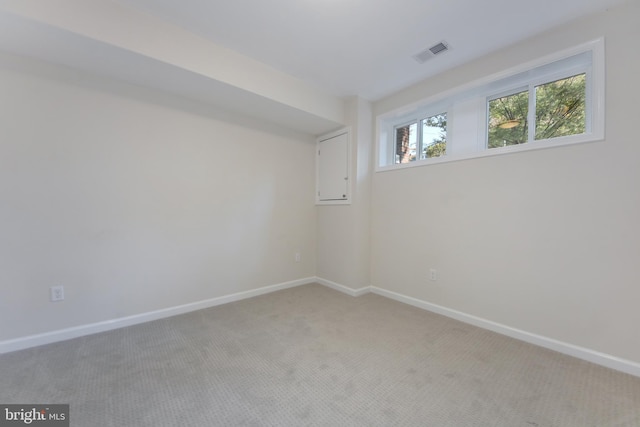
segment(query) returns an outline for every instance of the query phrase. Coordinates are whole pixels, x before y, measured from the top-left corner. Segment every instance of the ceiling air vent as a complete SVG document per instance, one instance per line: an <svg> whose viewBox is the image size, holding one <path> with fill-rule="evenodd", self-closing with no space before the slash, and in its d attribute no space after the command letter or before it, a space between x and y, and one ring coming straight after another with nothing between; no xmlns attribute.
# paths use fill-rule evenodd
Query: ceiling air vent
<svg viewBox="0 0 640 427"><path fill-rule="evenodd" d="M443 41L431 47L422 51L412 57L419 63L423 63L434 56L442 53L450 49L446 42Z"/></svg>

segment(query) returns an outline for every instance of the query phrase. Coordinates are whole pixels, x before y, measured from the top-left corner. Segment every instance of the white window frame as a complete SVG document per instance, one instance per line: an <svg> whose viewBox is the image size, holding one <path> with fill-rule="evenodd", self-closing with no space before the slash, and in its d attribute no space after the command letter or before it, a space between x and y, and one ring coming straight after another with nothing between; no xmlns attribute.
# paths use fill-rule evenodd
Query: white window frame
<svg viewBox="0 0 640 427"><path fill-rule="evenodd" d="M416 124L416 136L415 134L416 142L416 160L418 160L418 150L420 131L419 127L420 119L417 118L417 116L404 122L398 123L393 126L393 132L392 139L393 139L391 151L391 163L396 164L396 153L397 133L397 129L409 126Z"/></svg>
<svg viewBox="0 0 640 427"><path fill-rule="evenodd" d="M446 135L448 139L449 135L448 125L449 117L448 110L449 109L445 108L441 111L437 112L433 112L435 108L430 108L429 110L425 110L421 113L423 113L418 120L418 135L417 133L419 151L421 156L423 150L427 148L424 143L424 137L423 132L424 126L422 122L427 119L436 116L444 114L447 115L447 130ZM447 152L445 150L445 155L431 158L425 157L425 159L419 158L417 156L416 160L424 160L433 159L446 156Z"/></svg>
<svg viewBox="0 0 640 427"><path fill-rule="evenodd" d="M528 99L528 113L527 118L528 124L528 137L527 143L531 142L531 129L536 127L530 125L533 123L532 116L532 111L533 103L531 95L533 85L529 84L524 86L521 85L486 96L486 104L484 118L485 116L485 125L483 128L483 136L484 134L482 150L495 150L500 148L489 148L488 145L489 134L488 130L489 116L489 102L496 99L512 96L523 92L527 92L529 96Z"/></svg>
<svg viewBox="0 0 640 427"><path fill-rule="evenodd" d="M447 162L562 146L603 140L605 133L605 66L604 37L526 63L461 86L446 91L426 99L378 116L376 122L377 127L376 172L437 164ZM527 143L488 149L488 103L490 99L524 90L529 90L529 116L535 115L535 87L546 83L586 72L586 85L585 132L581 134L571 135L542 140L535 140L535 122L529 119L529 139ZM420 125L420 117L429 117L435 114L447 113L447 150L444 156L416 160L408 163L395 164L395 128L414 121ZM470 132L476 135L477 141L456 141L456 105L473 104L477 102L476 131ZM544 69L545 66L550 66L552 70L524 80L513 80L519 75L534 70ZM580 63L571 65L571 59L581 54L590 54L590 63ZM469 139L469 129L462 133ZM558 70L553 68L555 63L561 64ZM567 66L561 62L567 60Z"/></svg>

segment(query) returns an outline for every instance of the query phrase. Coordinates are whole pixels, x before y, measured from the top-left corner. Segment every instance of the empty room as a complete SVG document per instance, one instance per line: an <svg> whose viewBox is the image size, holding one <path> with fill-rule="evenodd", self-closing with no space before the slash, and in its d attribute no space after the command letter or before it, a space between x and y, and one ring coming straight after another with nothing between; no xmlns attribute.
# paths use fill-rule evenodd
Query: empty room
<svg viewBox="0 0 640 427"><path fill-rule="evenodd" d="M225 2L217 0L0 0L0 426L371 426L640 427L640 145L635 127L640 73L640 0L444 1L282 0Z"/></svg>

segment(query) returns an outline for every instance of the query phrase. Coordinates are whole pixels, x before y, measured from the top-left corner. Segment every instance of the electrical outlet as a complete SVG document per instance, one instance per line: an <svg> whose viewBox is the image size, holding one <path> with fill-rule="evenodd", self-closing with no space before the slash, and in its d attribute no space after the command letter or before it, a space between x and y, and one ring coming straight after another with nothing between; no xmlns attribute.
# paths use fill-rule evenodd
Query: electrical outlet
<svg viewBox="0 0 640 427"><path fill-rule="evenodd" d="M295 262L300 262L301 260L301 256L300 252L296 252L294 256Z"/></svg>
<svg viewBox="0 0 640 427"><path fill-rule="evenodd" d="M430 280L432 281L436 281L437 279L437 270L435 269L430 269Z"/></svg>
<svg viewBox="0 0 640 427"><path fill-rule="evenodd" d="M50 287L50 300L51 302L55 302L64 300L64 287L62 286L54 286Z"/></svg>

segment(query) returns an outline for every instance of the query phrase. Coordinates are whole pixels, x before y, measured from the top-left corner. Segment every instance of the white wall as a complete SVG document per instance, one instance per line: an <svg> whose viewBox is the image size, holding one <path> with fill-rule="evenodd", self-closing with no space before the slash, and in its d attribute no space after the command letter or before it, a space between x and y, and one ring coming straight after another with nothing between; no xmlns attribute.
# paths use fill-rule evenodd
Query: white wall
<svg viewBox="0 0 640 427"><path fill-rule="evenodd" d="M354 199L351 206L314 206L314 142L312 138L209 109L199 104L76 72L6 55L0 56L0 341L152 311L316 275L354 289L372 285L557 340L640 362L640 345L637 341L640 243L640 145L636 140L635 117L640 61L635 49L640 5L634 2L551 32L423 82L372 105L374 116L534 58L605 35L607 47L607 140L596 143L371 174L371 105L356 98L347 103L347 120L354 130ZM48 286L65 285L66 301L48 303ZM427 280L428 268L438 268L439 278L436 284ZM302 263L294 263L293 253L302 252Z"/></svg>
<svg viewBox="0 0 640 427"><path fill-rule="evenodd" d="M0 60L0 341L132 315L300 279L315 276L314 139L215 111L195 103L46 64L4 55ZM48 288L53 285L65 285L66 301L49 303ZM302 262L294 263L295 250L302 252Z"/></svg>
<svg viewBox="0 0 640 427"><path fill-rule="evenodd" d="M555 51L605 36L607 65L606 140L601 142L377 173L373 177L372 206L372 285L531 333L640 363L640 342L636 331L640 322L640 189L640 144L638 140L637 103L640 98L640 61L636 45L640 37L640 3L633 2L550 32L421 83L374 104L374 114L379 114ZM428 281L428 268L436 268L440 274L437 283Z"/></svg>
<svg viewBox="0 0 640 427"><path fill-rule="evenodd" d="M317 277L354 290L370 286L370 228L371 176L372 166L370 146L372 138L372 116L370 103L360 98L355 97L346 101L346 122L350 125L351 131L352 202L348 205L326 205L318 206L317 219Z"/></svg>

